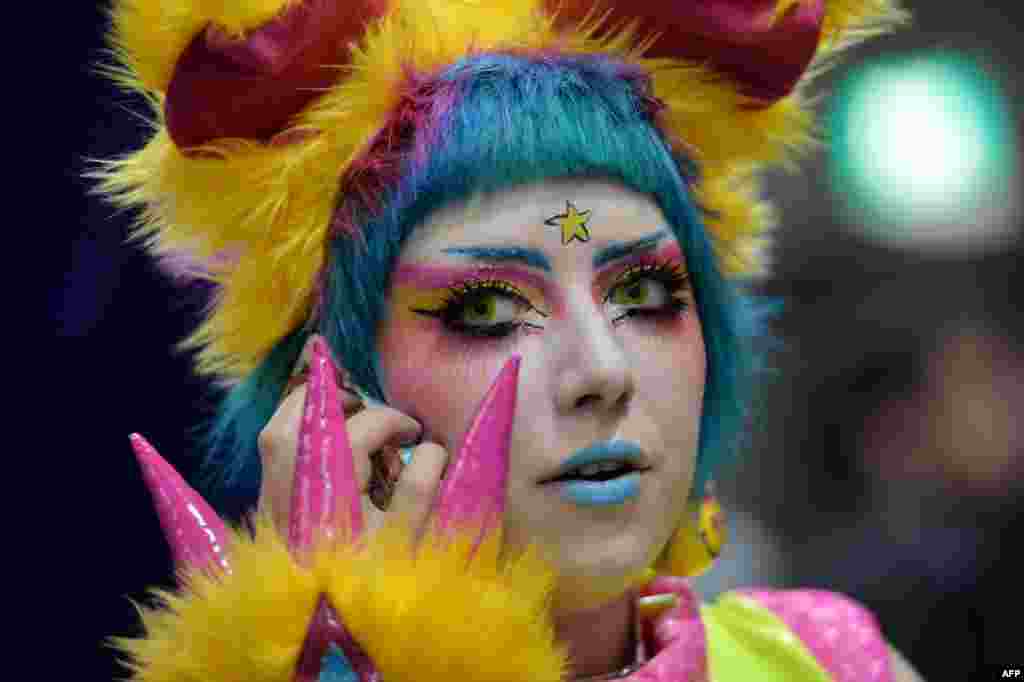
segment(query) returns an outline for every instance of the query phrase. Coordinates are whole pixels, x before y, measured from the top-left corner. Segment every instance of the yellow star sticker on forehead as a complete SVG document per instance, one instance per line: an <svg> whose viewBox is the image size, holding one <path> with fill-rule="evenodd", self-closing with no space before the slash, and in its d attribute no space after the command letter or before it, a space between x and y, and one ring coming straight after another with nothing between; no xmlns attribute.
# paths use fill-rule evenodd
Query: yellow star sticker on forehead
<svg viewBox="0 0 1024 682"><path fill-rule="evenodd" d="M571 201L566 201L567 207L565 213L557 215L545 220L545 225L560 227L562 243L567 245L574 239L583 242L590 241L590 232L586 224L592 211L578 211Z"/></svg>

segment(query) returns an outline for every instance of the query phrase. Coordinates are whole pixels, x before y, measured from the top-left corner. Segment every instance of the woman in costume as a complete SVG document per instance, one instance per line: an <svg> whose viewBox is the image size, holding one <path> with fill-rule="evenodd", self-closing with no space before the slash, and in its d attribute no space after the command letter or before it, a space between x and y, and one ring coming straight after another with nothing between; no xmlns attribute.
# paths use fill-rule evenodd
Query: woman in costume
<svg viewBox="0 0 1024 682"><path fill-rule="evenodd" d="M219 284L212 312L190 341L200 349L199 369L234 381L211 438L211 463L222 475L213 502L226 511L261 501L248 531L232 531L139 435L132 440L181 570L182 591L145 615L146 637L125 643L139 680L399 680L914 680L885 642L869 613L838 594L747 590L702 606L684 581L717 553L722 529L713 502L700 497L743 426L743 404L753 365L751 307L733 278L751 271L770 212L758 197L758 170L792 160L813 141L802 76L845 46L902 18L890 0L595 3L584 0L236 0L118 0L114 12L115 78L149 98L157 117L147 146L101 170L103 189L118 205L141 209L140 233L163 262Z"/></svg>

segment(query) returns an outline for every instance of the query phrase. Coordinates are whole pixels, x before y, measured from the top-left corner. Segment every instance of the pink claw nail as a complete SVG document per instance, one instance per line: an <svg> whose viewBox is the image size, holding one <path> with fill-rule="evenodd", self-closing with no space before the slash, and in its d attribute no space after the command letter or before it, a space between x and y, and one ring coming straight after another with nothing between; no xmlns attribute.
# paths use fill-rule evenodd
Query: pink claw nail
<svg viewBox="0 0 1024 682"><path fill-rule="evenodd" d="M510 441L516 405L518 379L521 357L515 354L504 366L477 409L462 446L441 486L436 509L439 527L443 530L466 526L479 525L480 533L477 544L490 532L500 526L506 504L506 491L509 467Z"/></svg>
<svg viewBox="0 0 1024 682"><path fill-rule="evenodd" d="M230 566L227 556L227 529L220 518L198 493L187 484L173 467L139 434L131 434L130 440L143 474L145 482L151 493L159 519L176 564L181 567L219 572L230 573Z"/></svg>
<svg viewBox="0 0 1024 682"><path fill-rule="evenodd" d="M366 652L354 638L338 614L325 597L321 596L307 633L292 682L316 682L320 679L322 660L331 645L337 646L343 653L359 682L379 682L380 676L374 664Z"/></svg>
<svg viewBox="0 0 1024 682"><path fill-rule="evenodd" d="M289 547L296 553L306 552L321 533L327 539L335 538L338 532L349 533L346 540L355 541L363 532L363 523L359 488L339 390L334 374L335 370L324 341L318 337L313 342L309 382L301 427L290 511Z"/></svg>

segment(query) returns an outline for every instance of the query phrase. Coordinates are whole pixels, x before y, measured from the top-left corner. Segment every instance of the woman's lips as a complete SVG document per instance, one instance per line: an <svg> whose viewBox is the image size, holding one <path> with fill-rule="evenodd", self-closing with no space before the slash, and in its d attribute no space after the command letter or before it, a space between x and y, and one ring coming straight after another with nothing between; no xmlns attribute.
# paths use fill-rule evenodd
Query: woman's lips
<svg viewBox="0 0 1024 682"><path fill-rule="evenodd" d="M542 481L540 485L545 485L555 483L561 483L582 480L582 481L601 482L617 478L634 473L642 473L650 470L650 467L639 468L628 464L621 464L615 471L605 470L594 473L589 473L585 467L582 471L577 470L576 472L563 475L555 478Z"/></svg>
<svg viewBox="0 0 1024 682"><path fill-rule="evenodd" d="M600 475L602 469L607 470L612 468L621 469L625 475L649 468L642 448L634 442L623 440L608 440L594 443L578 450L564 460L560 466L549 475L538 481L539 484L568 482L574 480L588 480L588 482L603 482L582 478L586 476ZM584 474L585 469L588 473Z"/></svg>
<svg viewBox="0 0 1024 682"><path fill-rule="evenodd" d="M562 499L575 505L581 507L613 506L623 504L639 495L640 489L640 482L643 472L639 471L634 471L604 481L580 479L573 479L551 482L557 489Z"/></svg>
<svg viewBox="0 0 1024 682"><path fill-rule="evenodd" d="M592 508L622 505L638 496L640 492L640 482L643 475L650 468L642 448L634 442L615 439L592 444L577 451L567 458L552 475L540 481L541 485L552 485L562 499L578 507Z"/></svg>

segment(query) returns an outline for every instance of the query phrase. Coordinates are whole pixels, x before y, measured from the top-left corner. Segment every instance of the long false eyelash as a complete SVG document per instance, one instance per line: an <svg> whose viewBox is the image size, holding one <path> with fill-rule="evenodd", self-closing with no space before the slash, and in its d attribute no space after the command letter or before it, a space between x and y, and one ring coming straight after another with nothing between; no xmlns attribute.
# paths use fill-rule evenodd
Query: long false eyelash
<svg viewBox="0 0 1024 682"><path fill-rule="evenodd" d="M630 286L638 281L649 278L660 282L664 287L671 301L659 308L629 308L612 322L617 322L630 317L653 318L662 318L676 315L689 307L689 301L678 295L690 289L689 273L674 261L666 260L649 264L641 265L626 269L609 290L605 298L606 304L616 289Z"/></svg>
<svg viewBox="0 0 1024 682"><path fill-rule="evenodd" d="M487 326L469 325L463 323L458 319L470 298L483 292L497 292L512 299L525 308L547 318L549 315L535 307L519 290L509 283L502 280L492 279L472 279L447 288L446 294L440 306L434 309L412 309L412 312L441 319L448 329L470 336L487 337L500 337L505 336L524 326L534 328L538 326L519 320L499 323Z"/></svg>
<svg viewBox="0 0 1024 682"><path fill-rule="evenodd" d="M638 265L625 270L614 283L606 297L606 301L610 298L611 292L620 287L628 286L644 278L652 278L662 283L669 294L676 294L689 288L689 273L676 262L668 260L648 264Z"/></svg>

